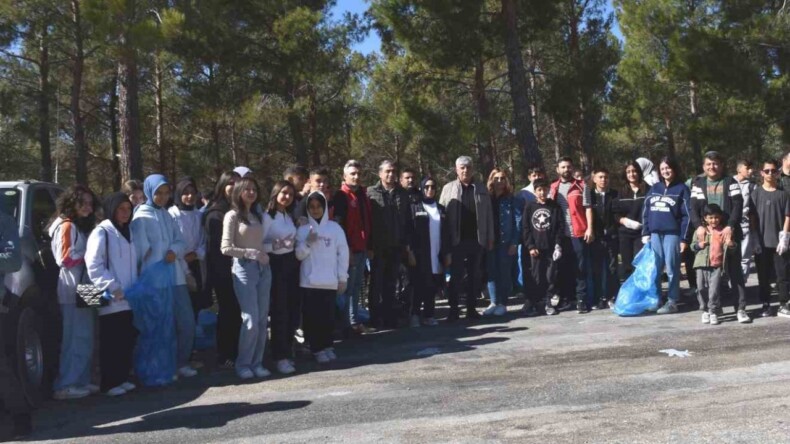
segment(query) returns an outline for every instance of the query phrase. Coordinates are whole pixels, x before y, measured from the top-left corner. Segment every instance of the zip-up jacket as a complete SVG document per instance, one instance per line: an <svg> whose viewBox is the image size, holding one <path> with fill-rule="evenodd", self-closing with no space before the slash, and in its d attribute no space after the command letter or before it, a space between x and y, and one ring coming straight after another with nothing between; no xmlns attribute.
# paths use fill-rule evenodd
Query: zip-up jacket
<svg viewBox="0 0 790 444"><path fill-rule="evenodd" d="M406 229L406 221L409 216L410 199L405 190L398 185L388 192L380 182L376 185L367 188L367 192L371 206L371 228L370 245L372 250L381 251L391 248L407 246Z"/></svg>
<svg viewBox="0 0 790 444"><path fill-rule="evenodd" d="M463 189L460 181L458 179L448 183L443 187L439 201L446 209L448 226L450 233L451 246L457 246L461 240L461 231L462 197ZM491 199L485 186L473 181L471 186L473 187L476 212L477 232L478 244L484 248L488 248L489 242L494 242L494 231Z"/></svg>
<svg viewBox="0 0 790 444"><path fill-rule="evenodd" d="M654 233L661 234L672 234L680 236L682 240L687 241L691 232L689 228L690 222L690 192L684 183L677 181L667 186L663 180L651 187L645 199L642 220L642 235L646 236Z"/></svg>
<svg viewBox="0 0 790 444"><path fill-rule="evenodd" d="M637 237L641 236L641 229L634 230L619 224L619 219L624 217L641 223L645 199L648 191L646 184L643 184L635 193L628 185L619 193L617 198L614 203L615 221L618 225L618 234L621 236L632 237Z"/></svg>
<svg viewBox="0 0 790 444"><path fill-rule="evenodd" d="M76 293L77 285L88 280L85 271L84 255L86 251L87 235L80 232L76 224L69 219L58 217L51 225L48 232L51 239L51 249L56 262L60 268L57 289L58 303L63 304L76 304Z"/></svg>
<svg viewBox="0 0 790 444"><path fill-rule="evenodd" d="M573 237L578 238L583 237L587 229L586 209L583 204L584 200L584 195L585 183L581 180L573 180L572 184L567 196L568 205L571 222L570 232ZM557 202L561 180L559 179L551 184L550 189L549 198Z"/></svg>
<svg viewBox="0 0 790 444"><path fill-rule="evenodd" d="M343 183L339 191L336 192L334 200L334 218L341 226L344 230L347 238L351 253L366 252L369 248L371 228L371 203L364 188L360 186L356 191L352 190L346 183Z"/></svg>
<svg viewBox="0 0 790 444"><path fill-rule="evenodd" d="M85 259L88 275L94 286L111 294L117 290L128 289L136 280L138 276L136 252L134 246L134 237L130 236L131 241L127 240L117 229L110 220L105 220L94 229L88 238ZM117 301L110 299L109 305L99 308L99 314L103 315L130 310L127 300Z"/></svg>
<svg viewBox="0 0 790 444"><path fill-rule="evenodd" d="M618 224L615 217L614 205L619 196L618 192L613 189L607 190L603 198L596 192L594 187L587 187L588 199L593 209L594 216L593 221L594 232L597 239L610 239L616 236Z"/></svg>
<svg viewBox="0 0 790 444"><path fill-rule="evenodd" d="M736 241L742 239L741 223L743 206L743 198L741 191L740 185L732 176L724 176L722 186L722 209L725 214L725 225L731 227ZM704 210L707 203L707 177L698 177L692 182L691 193L691 223L694 230L704 224Z"/></svg>
<svg viewBox="0 0 790 444"><path fill-rule="evenodd" d="M518 245L520 242L520 237L521 233L519 229L521 222L521 217L522 211L518 210L517 197L510 195L499 198L498 211L498 226L494 228L499 231L498 241L498 246L511 245Z"/></svg>
<svg viewBox="0 0 790 444"><path fill-rule="evenodd" d="M413 203L410 207L411 214L410 221L410 227L409 244L417 262L416 267L421 276L429 276L433 274L432 270L430 220L430 216L424 206L423 202ZM450 239L449 227L447 223L446 211L445 207L438 203L436 204L440 217L440 250L438 255L439 263L441 264L445 255L449 253Z"/></svg>

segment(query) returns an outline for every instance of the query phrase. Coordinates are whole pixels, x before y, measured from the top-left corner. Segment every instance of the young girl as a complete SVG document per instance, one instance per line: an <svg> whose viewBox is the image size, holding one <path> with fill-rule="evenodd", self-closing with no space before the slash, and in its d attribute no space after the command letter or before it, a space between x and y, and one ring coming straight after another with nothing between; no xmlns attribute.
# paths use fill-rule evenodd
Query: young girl
<svg viewBox="0 0 790 444"><path fill-rule="evenodd" d="M698 297L700 308L703 312L701 320L703 324L719 325L718 312L720 307L721 287L721 281L725 257L729 250L736 248L736 243L731 239L725 245L722 222L725 217L722 210L717 204L709 204L705 207L704 214L706 233L692 243L692 250L696 252L694 267L696 272L698 288Z"/></svg>
<svg viewBox="0 0 790 444"><path fill-rule="evenodd" d="M195 335L195 320L184 272L180 259L184 259L185 245L177 225L165 207L171 195L171 188L166 178L158 173L147 177L143 184L147 201L135 210L131 226L136 250L140 273L144 272L149 266L163 261L174 264L175 270L173 293L173 311L175 319L177 344L177 374L183 377L192 377L198 373L189 365Z"/></svg>
<svg viewBox="0 0 790 444"><path fill-rule="evenodd" d="M86 186L75 185L63 193L57 201L57 216L51 224L48 233L52 240L51 246L53 255L60 269L57 287L57 295L61 310L63 325L59 372L54 384L54 398L60 400L81 398L99 392L99 387L91 384L91 360L93 353L94 313L91 308L80 306L76 292L77 284L89 282L84 260L88 236L95 224L94 208L95 196Z"/></svg>
<svg viewBox="0 0 790 444"><path fill-rule="evenodd" d="M94 286L106 292L105 296L109 303L99 308L100 343L101 391L110 396L120 396L136 388L127 380L132 366L133 351L137 332L133 325L133 317L129 304L124 298L124 289L128 289L137 278L137 259L130 228L130 224L133 207L127 196L123 192L110 195L105 199L104 210L107 218L95 228L88 239L85 259L88 274Z"/></svg>
<svg viewBox="0 0 790 444"><path fill-rule="evenodd" d="M197 186L192 178L183 178L176 186L174 205L168 211L175 221L186 245L185 249L186 253L180 261L182 268L186 273L185 278L187 283L193 310L196 316L200 310L211 306L211 302L204 289L204 262L206 251L206 240L202 224L202 214L197 207L198 197Z"/></svg>
<svg viewBox="0 0 790 444"><path fill-rule="evenodd" d="M252 177L246 177L237 181L233 189L231 204L233 208L224 216L221 250L223 254L233 257L233 286L241 311L242 324L235 367L238 376L242 379L249 379L255 376L261 378L269 376L270 372L262 366L262 362L267 334L267 320L269 309L270 288L272 279L268 256L263 250L263 241L265 234L262 216L258 211L259 185Z"/></svg>
<svg viewBox="0 0 790 444"><path fill-rule="evenodd" d="M283 374L289 374L295 371L292 359L293 339L301 317L301 296L298 279L299 265L294 252L296 229L292 215L296 193L295 187L289 181L277 181L273 187L264 220L266 234L264 238L264 250L270 256L272 277L271 296L271 330L272 354L277 363L277 371Z"/></svg>
<svg viewBox="0 0 790 444"><path fill-rule="evenodd" d="M328 219L327 200L321 192L312 192L307 198L308 223L298 229L297 235L296 258L302 261L300 271L300 285L303 289L303 325L304 333L317 362L326 363L336 358L333 347L334 315L334 305L337 294L345 293L348 278L349 250L343 229L336 223Z"/></svg>

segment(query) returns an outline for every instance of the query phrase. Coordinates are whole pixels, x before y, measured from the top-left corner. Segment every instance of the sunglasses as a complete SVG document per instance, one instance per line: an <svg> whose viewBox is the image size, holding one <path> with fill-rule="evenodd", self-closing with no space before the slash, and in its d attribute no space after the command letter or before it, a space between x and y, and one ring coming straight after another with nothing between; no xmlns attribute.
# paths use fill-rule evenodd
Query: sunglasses
<svg viewBox="0 0 790 444"><path fill-rule="evenodd" d="M436 186L434 185L425 185L423 188L427 190L428 189L436 189Z"/></svg>
<svg viewBox="0 0 790 444"><path fill-rule="evenodd" d="M763 169L762 172L767 175L774 175L778 173L778 170L776 169Z"/></svg>

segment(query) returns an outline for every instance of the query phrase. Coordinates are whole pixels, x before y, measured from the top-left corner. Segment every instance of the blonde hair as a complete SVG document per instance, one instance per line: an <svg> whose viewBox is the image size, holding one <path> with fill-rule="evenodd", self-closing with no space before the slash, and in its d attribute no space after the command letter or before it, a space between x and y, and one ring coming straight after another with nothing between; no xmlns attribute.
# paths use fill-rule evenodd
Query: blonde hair
<svg viewBox="0 0 790 444"><path fill-rule="evenodd" d="M511 182L509 174L506 169L502 169L497 167L493 169L489 175L487 183L487 187L489 194L494 195L494 186L493 188L494 180L494 176L501 173L504 177L506 179L505 188L503 195L510 195L513 191Z"/></svg>

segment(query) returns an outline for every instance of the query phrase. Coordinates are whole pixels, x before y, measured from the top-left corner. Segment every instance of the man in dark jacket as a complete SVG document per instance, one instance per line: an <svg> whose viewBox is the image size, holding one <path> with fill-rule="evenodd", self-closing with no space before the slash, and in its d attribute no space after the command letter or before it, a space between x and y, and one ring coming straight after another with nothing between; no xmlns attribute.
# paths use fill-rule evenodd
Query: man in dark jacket
<svg viewBox="0 0 790 444"><path fill-rule="evenodd" d="M594 186L587 188L588 198L593 210L595 240L591 245L591 263L593 282L593 291L589 292L589 299L593 309L607 309L612 305L619 289L619 283L617 269L618 246L617 225L615 217L614 204L618 198L618 191L609 188L609 171L601 166L593 169L592 175Z"/></svg>
<svg viewBox="0 0 790 444"><path fill-rule="evenodd" d="M694 239L688 238L688 242L704 239L705 230L703 213L706 205L713 204L719 205L725 214L724 242L728 242L732 238L737 244L741 242L743 235L741 228L742 212L744 203L740 185L733 177L724 174L724 159L717 151L710 151L705 154L703 168L705 177L698 177L693 181L691 189L691 212L690 216L692 228L688 233L693 233ZM735 305L735 312L745 310L746 304L745 284L741 264L740 246L727 252L728 256L726 262L726 271L730 279L731 287L738 293L738 299Z"/></svg>
<svg viewBox="0 0 790 444"><path fill-rule="evenodd" d="M371 203L371 216L372 224L370 246L372 251L371 270L371 320L375 325L390 328L397 328L398 313L394 310L394 304L399 267L403 258L405 258L407 249L406 222L409 216L409 198L405 190L400 187L397 181L397 173L393 161L385 160L380 165L378 171L380 180L378 184L369 187L367 192Z"/></svg>

